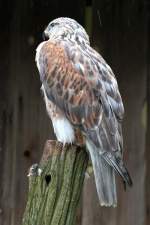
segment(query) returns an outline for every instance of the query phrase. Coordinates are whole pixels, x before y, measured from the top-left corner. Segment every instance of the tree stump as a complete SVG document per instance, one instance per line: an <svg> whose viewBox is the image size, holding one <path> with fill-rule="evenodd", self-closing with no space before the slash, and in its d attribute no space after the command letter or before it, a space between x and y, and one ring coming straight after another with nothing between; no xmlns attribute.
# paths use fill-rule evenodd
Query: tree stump
<svg viewBox="0 0 150 225"><path fill-rule="evenodd" d="M62 143L55 141L47 141L44 150L42 158L40 164L36 164L31 167L29 171L29 190L27 203L23 219L22 225L72 225L75 223L75 219L76 211L83 185L83 183L88 162L88 156L84 148L81 148L74 145L62 145Z"/></svg>

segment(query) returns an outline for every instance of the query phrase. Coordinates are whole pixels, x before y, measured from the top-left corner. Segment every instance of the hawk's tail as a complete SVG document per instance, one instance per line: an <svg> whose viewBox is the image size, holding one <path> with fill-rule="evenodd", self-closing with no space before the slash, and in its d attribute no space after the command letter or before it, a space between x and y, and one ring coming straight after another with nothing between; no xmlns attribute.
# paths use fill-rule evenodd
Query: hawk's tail
<svg viewBox="0 0 150 225"><path fill-rule="evenodd" d="M114 206L114 208L117 204L116 184L115 179L115 172L113 168L109 165L108 164L104 158L100 155L99 151L91 142L87 141L86 144L87 148L90 153L91 158L93 166L95 178L96 186L99 199L101 206Z"/></svg>

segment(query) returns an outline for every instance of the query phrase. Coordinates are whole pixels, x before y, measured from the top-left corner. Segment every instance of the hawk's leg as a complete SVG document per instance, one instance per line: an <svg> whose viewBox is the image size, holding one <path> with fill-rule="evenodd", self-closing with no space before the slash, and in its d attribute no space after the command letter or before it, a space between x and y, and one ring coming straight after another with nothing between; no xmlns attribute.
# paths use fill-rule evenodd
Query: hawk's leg
<svg viewBox="0 0 150 225"><path fill-rule="evenodd" d="M81 146L81 147L85 146L85 138L83 134L79 128L75 128L75 143L77 146Z"/></svg>

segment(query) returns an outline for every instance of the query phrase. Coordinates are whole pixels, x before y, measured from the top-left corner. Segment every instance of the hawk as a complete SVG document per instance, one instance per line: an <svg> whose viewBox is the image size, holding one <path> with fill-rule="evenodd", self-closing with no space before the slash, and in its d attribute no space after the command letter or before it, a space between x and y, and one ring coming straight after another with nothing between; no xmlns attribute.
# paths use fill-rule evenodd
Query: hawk
<svg viewBox="0 0 150 225"><path fill-rule="evenodd" d="M40 76L47 112L51 119L56 136L58 140L63 143L73 143L81 145L85 144L86 148L90 155L93 167L97 191L101 206L117 206L117 201L115 175L115 171L122 177L125 184L132 185L132 181L128 172L123 162L123 142L121 125L124 113L124 109L121 97L115 76L110 67L98 52L95 51L90 45L89 38L84 28L73 19L61 17L50 22L44 32L45 41L39 44L36 51L36 61Z"/></svg>

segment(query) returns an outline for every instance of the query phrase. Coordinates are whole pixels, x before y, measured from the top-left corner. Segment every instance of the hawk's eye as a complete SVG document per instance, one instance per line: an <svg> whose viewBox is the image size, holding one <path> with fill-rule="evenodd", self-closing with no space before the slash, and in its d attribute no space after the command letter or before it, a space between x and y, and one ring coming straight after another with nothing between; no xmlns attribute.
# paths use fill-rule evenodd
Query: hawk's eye
<svg viewBox="0 0 150 225"><path fill-rule="evenodd" d="M55 23L51 23L51 27L54 27L55 25Z"/></svg>
<svg viewBox="0 0 150 225"><path fill-rule="evenodd" d="M48 35L44 32L43 31L42 37L44 41L50 40L49 39Z"/></svg>
<svg viewBox="0 0 150 225"><path fill-rule="evenodd" d="M53 27L59 25L59 23L55 22L57 23L51 23L50 26Z"/></svg>

